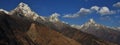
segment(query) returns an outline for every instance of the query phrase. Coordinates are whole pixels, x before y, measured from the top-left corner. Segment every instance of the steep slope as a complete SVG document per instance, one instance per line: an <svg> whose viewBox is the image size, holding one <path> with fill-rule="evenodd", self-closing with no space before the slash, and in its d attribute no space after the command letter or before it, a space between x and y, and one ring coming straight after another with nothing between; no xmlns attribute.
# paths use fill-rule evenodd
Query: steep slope
<svg viewBox="0 0 120 45"><path fill-rule="evenodd" d="M1 21L0 26L0 34L1 32L0 37L0 45L31 45L29 44L33 45L34 44L30 39L28 36L28 35L25 34L25 33L30 25L30 22L26 20L21 20L23 19L19 20L18 18L16 22L16 19L11 18L11 17L3 12L0 12L0 23Z"/></svg>
<svg viewBox="0 0 120 45"><path fill-rule="evenodd" d="M43 45L81 45L79 43L72 39L66 37L61 34L59 34L59 33L48 28L43 26L39 26L42 24L36 25L37 24L32 24L28 32L27 33L31 38L32 40L38 44ZM58 42L59 42L59 43L58 44Z"/></svg>
<svg viewBox="0 0 120 45"><path fill-rule="evenodd" d="M49 27L58 32L59 32L64 35L68 37L77 41L83 45L89 45L87 44L92 45L114 45L116 44L109 41L100 39L94 36L83 32L74 28L73 28L68 24L66 24L60 21L57 16L59 16L59 15L55 13L56 14L51 15L50 18L50 22L43 23L48 27ZM94 23L94 22L93 21L93 23Z"/></svg>
<svg viewBox="0 0 120 45"><path fill-rule="evenodd" d="M116 29L111 28L100 24L98 24L92 19L91 18L88 22L82 25L80 26L82 27L79 27L81 31L86 32L90 34L94 35L100 38L114 42L119 43L120 45L120 38L119 40L120 36L120 31L119 31Z"/></svg>
<svg viewBox="0 0 120 45"><path fill-rule="evenodd" d="M68 38L57 32L50 29L42 24L38 24L34 22L30 21L27 19L22 19L17 17L11 16L8 15L3 12L0 12L0 23L1 21L0 26L0 45L81 45L79 43L72 39Z"/></svg>
<svg viewBox="0 0 120 45"><path fill-rule="evenodd" d="M73 28L68 24L66 24L62 22L58 19L57 20L57 16L59 16L59 15L55 13L55 14L50 17L50 20L48 17L47 19L41 16L37 16L39 15L35 13L36 12L31 11L30 7L26 4L24 3L20 3L16 8L7 14L2 11L0 13L0 23L1 21L0 26L0 45L117 45L117 42L116 44L107 40L103 40L98 38L94 36L83 32L74 28Z"/></svg>
<svg viewBox="0 0 120 45"><path fill-rule="evenodd" d="M50 27L54 30L61 33L62 34L68 37L77 41L83 45L116 45L116 44L109 41L100 39L94 36L83 32L77 29L73 28L69 25L61 22L59 21L55 21L57 22L54 22L47 27Z"/></svg>

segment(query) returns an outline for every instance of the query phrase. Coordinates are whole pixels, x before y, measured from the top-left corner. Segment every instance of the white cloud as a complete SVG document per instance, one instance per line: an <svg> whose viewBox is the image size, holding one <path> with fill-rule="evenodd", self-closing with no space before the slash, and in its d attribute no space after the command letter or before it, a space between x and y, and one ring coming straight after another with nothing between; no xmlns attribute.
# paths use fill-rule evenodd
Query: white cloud
<svg viewBox="0 0 120 45"><path fill-rule="evenodd" d="M85 15L91 13L91 10L89 9L83 8L82 7L78 13L81 13L79 14Z"/></svg>
<svg viewBox="0 0 120 45"><path fill-rule="evenodd" d="M114 7L120 8L120 2L116 2L118 3L113 4Z"/></svg>
<svg viewBox="0 0 120 45"><path fill-rule="evenodd" d="M67 14L62 17L67 18L76 18L77 17L86 15L92 13L96 13L101 15L101 16L105 15L109 15L114 14L120 12L119 10L113 10L115 11L108 9L110 8L103 6L105 7L93 6L89 9L83 8L81 8L78 12L71 14Z"/></svg>
<svg viewBox="0 0 120 45"><path fill-rule="evenodd" d="M111 10L107 7L103 7L101 8L100 8L99 12L101 15L105 15L114 14L116 12Z"/></svg>
<svg viewBox="0 0 120 45"><path fill-rule="evenodd" d="M90 9L83 8L82 7L79 11L73 14L67 14L62 17L69 18L74 18L78 17L82 15L86 15L92 12L91 11Z"/></svg>
<svg viewBox="0 0 120 45"><path fill-rule="evenodd" d="M97 11L101 8L97 6L93 6L89 9L96 11Z"/></svg>
<svg viewBox="0 0 120 45"><path fill-rule="evenodd" d="M62 17L67 18L74 18L79 17L79 15L73 14L74 15L70 14L67 14Z"/></svg>

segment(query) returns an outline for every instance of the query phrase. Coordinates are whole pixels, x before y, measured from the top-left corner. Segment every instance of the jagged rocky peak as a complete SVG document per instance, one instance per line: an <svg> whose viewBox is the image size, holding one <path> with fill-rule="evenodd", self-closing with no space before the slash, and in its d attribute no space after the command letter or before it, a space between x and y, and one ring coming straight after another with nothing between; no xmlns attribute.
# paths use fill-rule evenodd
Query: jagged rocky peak
<svg viewBox="0 0 120 45"><path fill-rule="evenodd" d="M27 15L28 13L28 15L33 14L33 13L28 5L22 2L15 8L15 11L20 12L25 14L26 17Z"/></svg>
<svg viewBox="0 0 120 45"><path fill-rule="evenodd" d="M75 28L80 29L84 27L88 28L87 27L95 26L99 26L101 25L97 24L96 23L92 17L90 20L89 18L89 21L84 24L80 25L71 25L71 27Z"/></svg>
<svg viewBox="0 0 120 45"><path fill-rule="evenodd" d="M17 14L17 15L30 16L34 14L37 14L35 13L32 11L31 11L30 7L26 4L22 2L20 3L19 3L17 7L9 13L12 15Z"/></svg>
<svg viewBox="0 0 120 45"><path fill-rule="evenodd" d="M84 24L80 26L80 28L87 27L95 27L93 26L97 27L96 26L98 27L102 25L96 23L92 17L90 20L89 18L89 21Z"/></svg>
<svg viewBox="0 0 120 45"><path fill-rule="evenodd" d="M49 19L49 21L54 22L58 22L59 21L58 16L60 16L60 14L56 13L55 13L51 15Z"/></svg>
<svg viewBox="0 0 120 45"><path fill-rule="evenodd" d="M3 9L0 9L0 11L2 11L7 14L9 13L9 12Z"/></svg>
<svg viewBox="0 0 120 45"><path fill-rule="evenodd" d="M22 2L17 6L17 8L15 9L27 10L31 11L30 7L26 4Z"/></svg>
<svg viewBox="0 0 120 45"><path fill-rule="evenodd" d="M92 17L91 20L90 18L88 22L83 25L87 26L98 26L100 25L96 23Z"/></svg>
<svg viewBox="0 0 120 45"><path fill-rule="evenodd" d="M92 17L88 22L94 24L96 23Z"/></svg>
<svg viewBox="0 0 120 45"><path fill-rule="evenodd" d="M22 2L20 3L19 4L15 9L10 12L11 15L23 16L33 19L35 21L39 16L39 19L45 20L44 17L38 15L38 14L31 10L31 8L25 3Z"/></svg>

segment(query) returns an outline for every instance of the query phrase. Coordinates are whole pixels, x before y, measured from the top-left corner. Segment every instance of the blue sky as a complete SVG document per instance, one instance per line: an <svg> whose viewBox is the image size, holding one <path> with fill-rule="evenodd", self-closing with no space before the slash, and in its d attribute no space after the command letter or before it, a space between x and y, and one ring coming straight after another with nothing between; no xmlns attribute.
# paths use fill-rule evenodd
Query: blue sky
<svg viewBox="0 0 120 45"><path fill-rule="evenodd" d="M98 23L103 24L109 26L120 27L120 0L0 0L0 8L10 11L14 9L20 2L23 2L27 4L31 7L31 9L37 13L42 16L47 16L47 17L53 14L53 13L57 13L61 15L59 17L60 19L61 20L67 22L70 24L73 24L80 25L84 23L90 19L91 18L92 18Z"/></svg>

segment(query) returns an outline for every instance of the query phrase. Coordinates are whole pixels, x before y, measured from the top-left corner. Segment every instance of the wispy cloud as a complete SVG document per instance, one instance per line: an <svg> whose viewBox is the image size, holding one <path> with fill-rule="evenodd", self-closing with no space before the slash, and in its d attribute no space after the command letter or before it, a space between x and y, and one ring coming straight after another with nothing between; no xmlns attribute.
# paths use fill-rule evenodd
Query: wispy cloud
<svg viewBox="0 0 120 45"><path fill-rule="evenodd" d="M74 18L78 17L82 15L86 15L91 13L91 10L89 9L83 8L82 7L79 11L73 14L67 14L62 17L69 18Z"/></svg>
<svg viewBox="0 0 120 45"><path fill-rule="evenodd" d="M62 17L67 18L75 18L80 16L76 14L75 14L67 14Z"/></svg>
<svg viewBox="0 0 120 45"><path fill-rule="evenodd" d="M107 21L111 21L111 17L110 16L106 16L104 17L100 17L100 20Z"/></svg>
<svg viewBox="0 0 120 45"><path fill-rule="evenodd" d="M114 7L120 8L120 2L116 2L118 3L113 4Z"/></svg>

